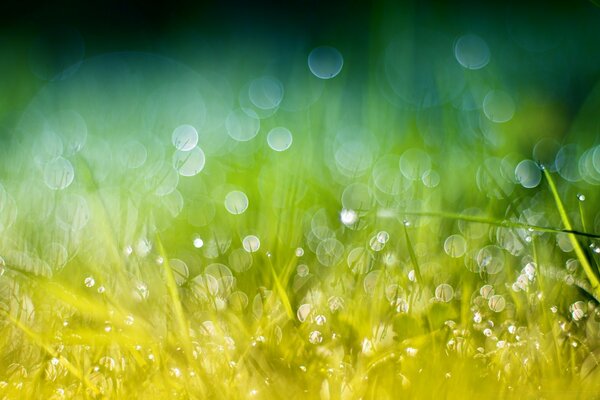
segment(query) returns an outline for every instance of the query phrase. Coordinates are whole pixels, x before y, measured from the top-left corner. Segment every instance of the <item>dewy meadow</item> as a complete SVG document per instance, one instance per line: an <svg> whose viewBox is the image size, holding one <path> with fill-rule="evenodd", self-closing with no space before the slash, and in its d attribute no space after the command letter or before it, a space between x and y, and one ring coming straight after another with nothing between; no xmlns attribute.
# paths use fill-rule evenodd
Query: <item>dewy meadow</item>
<svg viewBox="0 0 600 400"><path fill-rule="evenodd" d="M572 13L549 13L533 24L527 12L512 8L492 23L481 23L484 11L450 20L417 9L372 9L372 22L364 39L327 32L317 37L210 37L175 28L137 47L99 46L92 36L61 25L34 36L0 42L0 54L14 54L14 62L1 64L0 205L0 399L198 398L237 399L525 398L530 399L600 398L600 119L599 8L587 2Z"/></svg>

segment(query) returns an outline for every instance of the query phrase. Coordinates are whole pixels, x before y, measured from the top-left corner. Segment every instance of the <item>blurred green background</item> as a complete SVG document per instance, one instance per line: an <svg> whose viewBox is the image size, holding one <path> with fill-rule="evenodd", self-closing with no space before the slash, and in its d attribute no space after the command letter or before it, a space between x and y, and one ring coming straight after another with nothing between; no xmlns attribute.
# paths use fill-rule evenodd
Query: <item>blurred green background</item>
<svg viewBox="0 0 600 400"><path fill-rule="evenodd" d="M310 398L472 397L475 392L496 397L595 398L600 337L599 274L600 94L600 8L590 1L533 6L516 3L328 2L305 1L280 4L229 2L153 6L142 2L50 5L2 4L0 34L0 325L0 393L7 398L118 397Z"/></svg>

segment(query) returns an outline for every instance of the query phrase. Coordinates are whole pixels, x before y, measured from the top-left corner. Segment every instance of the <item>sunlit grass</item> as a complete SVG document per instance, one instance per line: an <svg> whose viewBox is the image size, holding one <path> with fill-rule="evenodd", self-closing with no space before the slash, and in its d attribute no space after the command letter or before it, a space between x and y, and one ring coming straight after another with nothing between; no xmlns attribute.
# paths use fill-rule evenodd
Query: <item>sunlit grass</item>
<svg viewBox="0 0 600 400"><path fill-rule="evenodd" d="M384 399L389 398L595 398L600 388L599 227L597 175L600 146L582 140L577 151L556 140L558 151L536 152L511 139L522 116L510 95L494 93L484 105L469 107L477 88L444 81L427 88L407 86L401 73L409 62L395 53L382 57L390 71L375 69L364 81L367 91L354 88L334 48L332 66L309 63L316 53L286 54L284 65L266 64L266 72L237 72L216 78L213 69L197 71L162 57L138 53L109 54L84 61L70 78L47 84L31 101L8 135L0 191L0 395L7 399L48 398ZM477 63L458 55L449 68L432 72L468 80L490 62L487 44L469 37L486 56Z"/></svg>

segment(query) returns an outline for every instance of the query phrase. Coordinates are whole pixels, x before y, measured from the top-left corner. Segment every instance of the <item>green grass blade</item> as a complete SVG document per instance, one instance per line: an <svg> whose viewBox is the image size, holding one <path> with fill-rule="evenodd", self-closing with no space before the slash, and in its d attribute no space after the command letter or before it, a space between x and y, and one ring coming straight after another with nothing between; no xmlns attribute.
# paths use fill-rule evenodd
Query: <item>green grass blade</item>
<svg viewBox="0 0 600 400"><path fill-rule="evenodd" d="M96 395L100 395L100 390L70 362L64 357L56 352L51 346L47 345L41 337L8 313L3 310L0 310L14 326L20 330L36 344L49 354L49 355L58 359L75 377L81 381Z"/></svg>
<svg viewBox="0 0 600 400"><path fill-rule="evenodd" d="M586 275L591 285L592 293L596 300L600 301L600 282L597 276L593 270L589 261L575 234L571 232L568 236L578 259L581 264ZM554 198L556 206L562 221L567 231L572 231L573 229L564 205L559 195L553 179L548 170L544 168L543 171L549 186L551 192Z"/></svg>

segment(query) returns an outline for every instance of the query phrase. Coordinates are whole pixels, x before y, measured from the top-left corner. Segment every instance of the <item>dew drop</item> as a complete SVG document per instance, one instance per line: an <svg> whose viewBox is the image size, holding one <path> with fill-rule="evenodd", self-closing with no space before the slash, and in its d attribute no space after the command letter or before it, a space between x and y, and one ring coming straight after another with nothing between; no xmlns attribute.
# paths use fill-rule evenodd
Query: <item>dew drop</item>
<svg viewBox="0 0 600 400"><path fill-rule="evenodd" d="M86 277L84 281L85 286L89 288L93 287L95 284L95 279L93 277L89 276L90 277Z"/></svg>
<svg viewBox="0 0 600 400"><path fill-rule="evenodd" d="M409 281L414 282L416 282L416 274L414 270L410 270L408 273L408 277Z"/></svg>
<svg viewBox="0 0 600 400"><path fill-rule="evenodd" d="M204 244L203 240L199 237L197 237L193 239L193 246L196 248L202 248Z"/></svg>
<svg viewBox="0 0 600 400"><path fill-rule="evenodd" d="M384 231L381 231L377 233L376 238L377 241L383 244L387 243L389 239L389 235L388 232Z"/></svg>
<svg viewBox="0 0 600 400"><path fill-rule="evenodd" d="M298 309L297 313L297 317L300 322L305 322L305 321L310 313L312 308L310 304L302 304Z"/></svg>
<svg viewBox="0 0 600 400"><path fill-rule="evenodd" d="M327 320L325 316L321 314L320 314L315 317L315 323L320 326L325 325L325 324Z"/></svg>
<svg viewBox="0 0 600 400"><path fill-rule="evenodd" d="M323 337L321 332L317 330L310 332L309 337L309 342L313 344L318 344L322 342L323 341Z"/></svg>
<svg viewBox="0 0 600 400"><path fill-rule="evenodd" d="M354 210L348 209L342 209L341 213L340 214L340 219L343 224L347 226L350 226L356 223L358 219L358 215L357 214Z"/></svg>

